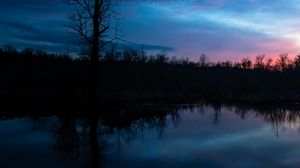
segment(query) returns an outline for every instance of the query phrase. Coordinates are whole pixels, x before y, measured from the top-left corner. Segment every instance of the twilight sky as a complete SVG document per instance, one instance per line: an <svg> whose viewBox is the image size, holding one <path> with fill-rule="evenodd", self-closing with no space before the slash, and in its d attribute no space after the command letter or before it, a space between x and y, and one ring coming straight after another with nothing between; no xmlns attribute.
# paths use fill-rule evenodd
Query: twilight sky
<svg viewBox="0 0 300 168"><path fill-rule="evenodd" d="M121 18L122 17L120 29L122 29L123 39L138 44L143 44L145 49L150 50L165 50L169 56L189 57L193 60L197 60L201 53L205 53L212 61L225 60L239 60L246 57L252 58L260 54L265 54L269 57L276 56L281 53L286 52L290 53L291 57L300 52L300 0L176 0L162 1L140 0L137 2L121 2L118 7ZM70 44L70 35L64 25L68 23L68 15L71 10L62 0L0 0L0 44L11 44L19 48L30 47L44 49L48 51L61 52L65 51L68 44Z"/></svg>

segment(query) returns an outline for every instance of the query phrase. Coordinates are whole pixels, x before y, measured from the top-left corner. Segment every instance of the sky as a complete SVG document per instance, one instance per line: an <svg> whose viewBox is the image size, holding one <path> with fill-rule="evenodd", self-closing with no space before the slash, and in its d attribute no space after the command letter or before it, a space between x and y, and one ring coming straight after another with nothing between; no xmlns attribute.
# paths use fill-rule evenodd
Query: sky
<svg viewBox="0 0 300 168"><path fill-rule="evenodd" d="M167 52L169 56L188 57L192 60L197 60L202 53L207 55L211 61L227 60L236 61L247 57L251 59L260 54L265 54L269 57L275 57L281 53L289 53L291 58L300 52L300 0L168 0L141 0L131 1L121 0L117 7L120 18L120 26L122 37L130 46L141 47L150 52L163 51ZM62 0L0 0L0 44L10 44L20 48L37 48L52 52L64 52L71 45L72 41L71 34L65 26L69 22L68 17L73 9Z"/></svg>

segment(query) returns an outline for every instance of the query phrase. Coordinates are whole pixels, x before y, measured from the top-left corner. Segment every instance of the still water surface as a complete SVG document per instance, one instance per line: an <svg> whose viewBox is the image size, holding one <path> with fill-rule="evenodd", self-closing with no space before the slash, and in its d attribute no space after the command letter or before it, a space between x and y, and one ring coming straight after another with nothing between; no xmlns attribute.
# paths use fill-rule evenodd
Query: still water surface
<svg viewBox="0 0 300 168"><path fill-rule="evenodd" d="M4 119L0 121L0 167L7 168L17 168L21 167L40 168L98 167L117 168L121 167L140 168L147 168L160 167L164 168L199 167L221 168L262 167L300 167L300 113L296 110L286 110L278 109L264 110L242 109L231 107L216 107L208 105L206 106L183 106L175 110L171 108L169 113L151 118L136 120L124 127L109 126L103 121L99 121L94 129L89 121L81 119L74 119L58 117L40 118L33 118Z"/></svg>

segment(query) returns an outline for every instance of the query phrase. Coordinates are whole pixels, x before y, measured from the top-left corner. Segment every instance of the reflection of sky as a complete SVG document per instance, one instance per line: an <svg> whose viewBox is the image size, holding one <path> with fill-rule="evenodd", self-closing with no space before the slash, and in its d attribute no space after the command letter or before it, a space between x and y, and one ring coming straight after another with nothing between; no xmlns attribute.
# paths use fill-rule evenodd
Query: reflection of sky
<svg viewBox="0 0 300 168"><path fill-rule="evenodd" d="M215 123L215 111L210 105L201 110L195 108L191 110L185 109L181 109L179 120L174 120L170 115L166 119L167 126L160 137L158 126L154 124L146 124L143 134L139 133L127 142L124 138L129 134L122 134L120 141L121 146L115 146L118 139L117 134L99 135L99 141L105 140L105 161L108 167L125 167L138 168L142 167L146 168L159 167L167 168L172 167L205 167L214 168L219 167L226 168L255 167L259 168L272 167L298 167L300 152L300 135L294 126L290 127L285 121L286 117L279 123L284 127L280 131L279 137L276 137L276 133L273 128L272 123L266 122L266 118L261 118L264 114L256 113L246 113L245 117L241 120L241 114L236 113L235 108L226 107L221 109L221 113L219 113L219 120ZM45 129L39 129L39 124L35 125L32 120L27 119L0 121L0 167L19 167L20 165L33 168L38 167L66 167L67 161L61 159L59 153L54 152L55 134L54 130L60 120L55 120L55 118L41 120ZM135 135L135 130L132 130L131 135ZM291 121L297 123L299 119ZM81 129L76 130L80 133Z"/></svg>
<svg viewBox="0 0 300 168"><path fill-rule="evenodd" d="M282 133L277 138L271 124L267 123L251 114L243 120L231 111L223 108L220 120L216 125L212 125L214 116L214 111L210 108L205 110L205 114L191 113L185 112L181 115L182 118L179 124L175 127L170 123L162 139L158 138L158 133L150 128L144 132L142 140L139 138L129 143L122 143L120 152L118 155L118 159L114 160L112 164L117 166L125 165L128 167L137 167L144 165L143 167L183 167L212 167L279 167L288 166L297 167L299 154L297 146L300 139L298 132L288 131Z"/></svg>
<svg viewBox="0 0 300 168"><path fill-rule="evenodd" d="M0 167L6 168L23 167L28 167L35 168L39 167L50 168L62 166L59 156L55 155L54 150L52 150L53 139L52 139L50 134L46 132L35 131L34 132L30 126L31 120L22 119L18 120L0 121Z"/></svg>
<svg viewBox="0 0 300 168"><path fill-rule="evenodd" d="M259 54L266 54L270 57L275 56L283 52L288 52L293 56L299 51L300 43L300 35L298 31L299 23L300 9L299 0L216 0L212 1L208 0L189 0L181 1L177 0L167 1L157 1L153 2L150 0L129 2L125 0L119 7L119 12L123 19L121 22L122 31L126 40L140 44L149 45L148 49L153 49L166 50L172 55L187 57L188 56L196 60L201 53L205 53L213 60L235 60L245 57L253 57ZM41 48L52 51L63 51L69 41L64 25L68 14L71 10L60 0L27 0L21 3L19 0L0 0L0 13L2 17L0 20L0 43L10 43L21 48L30 47Z"/></svg>

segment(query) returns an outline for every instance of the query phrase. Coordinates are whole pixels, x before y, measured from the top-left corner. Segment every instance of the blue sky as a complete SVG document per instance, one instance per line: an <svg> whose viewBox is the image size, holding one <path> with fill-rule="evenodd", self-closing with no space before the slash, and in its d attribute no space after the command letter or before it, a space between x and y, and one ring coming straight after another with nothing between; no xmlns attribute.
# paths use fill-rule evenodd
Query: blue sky
<svg viewBox="0 0 300 168"><path fill-rule="evenodd" d="M165 50L170 56L189 57L193 60L197 60L200 54L205 53L212 60L216 61L221 60L239 60L246 57L252 58L260 54L265 54L269 57L274 57L281 53L286 52L290 53L291 57L300 52L300 6L300 0L168 0L154 1L148 0L142 1L124 1L118 5L118 10L122 18L120 25L124 39L135 44L144 44L146 49ZM0 44L8 43L16 46L19 48L31 47L60 52L64 51L70 42L70 35L64 26L68 21L67 17L71 10L62 0L25 0L21 2L18 0L0 0Z"/></svg>

